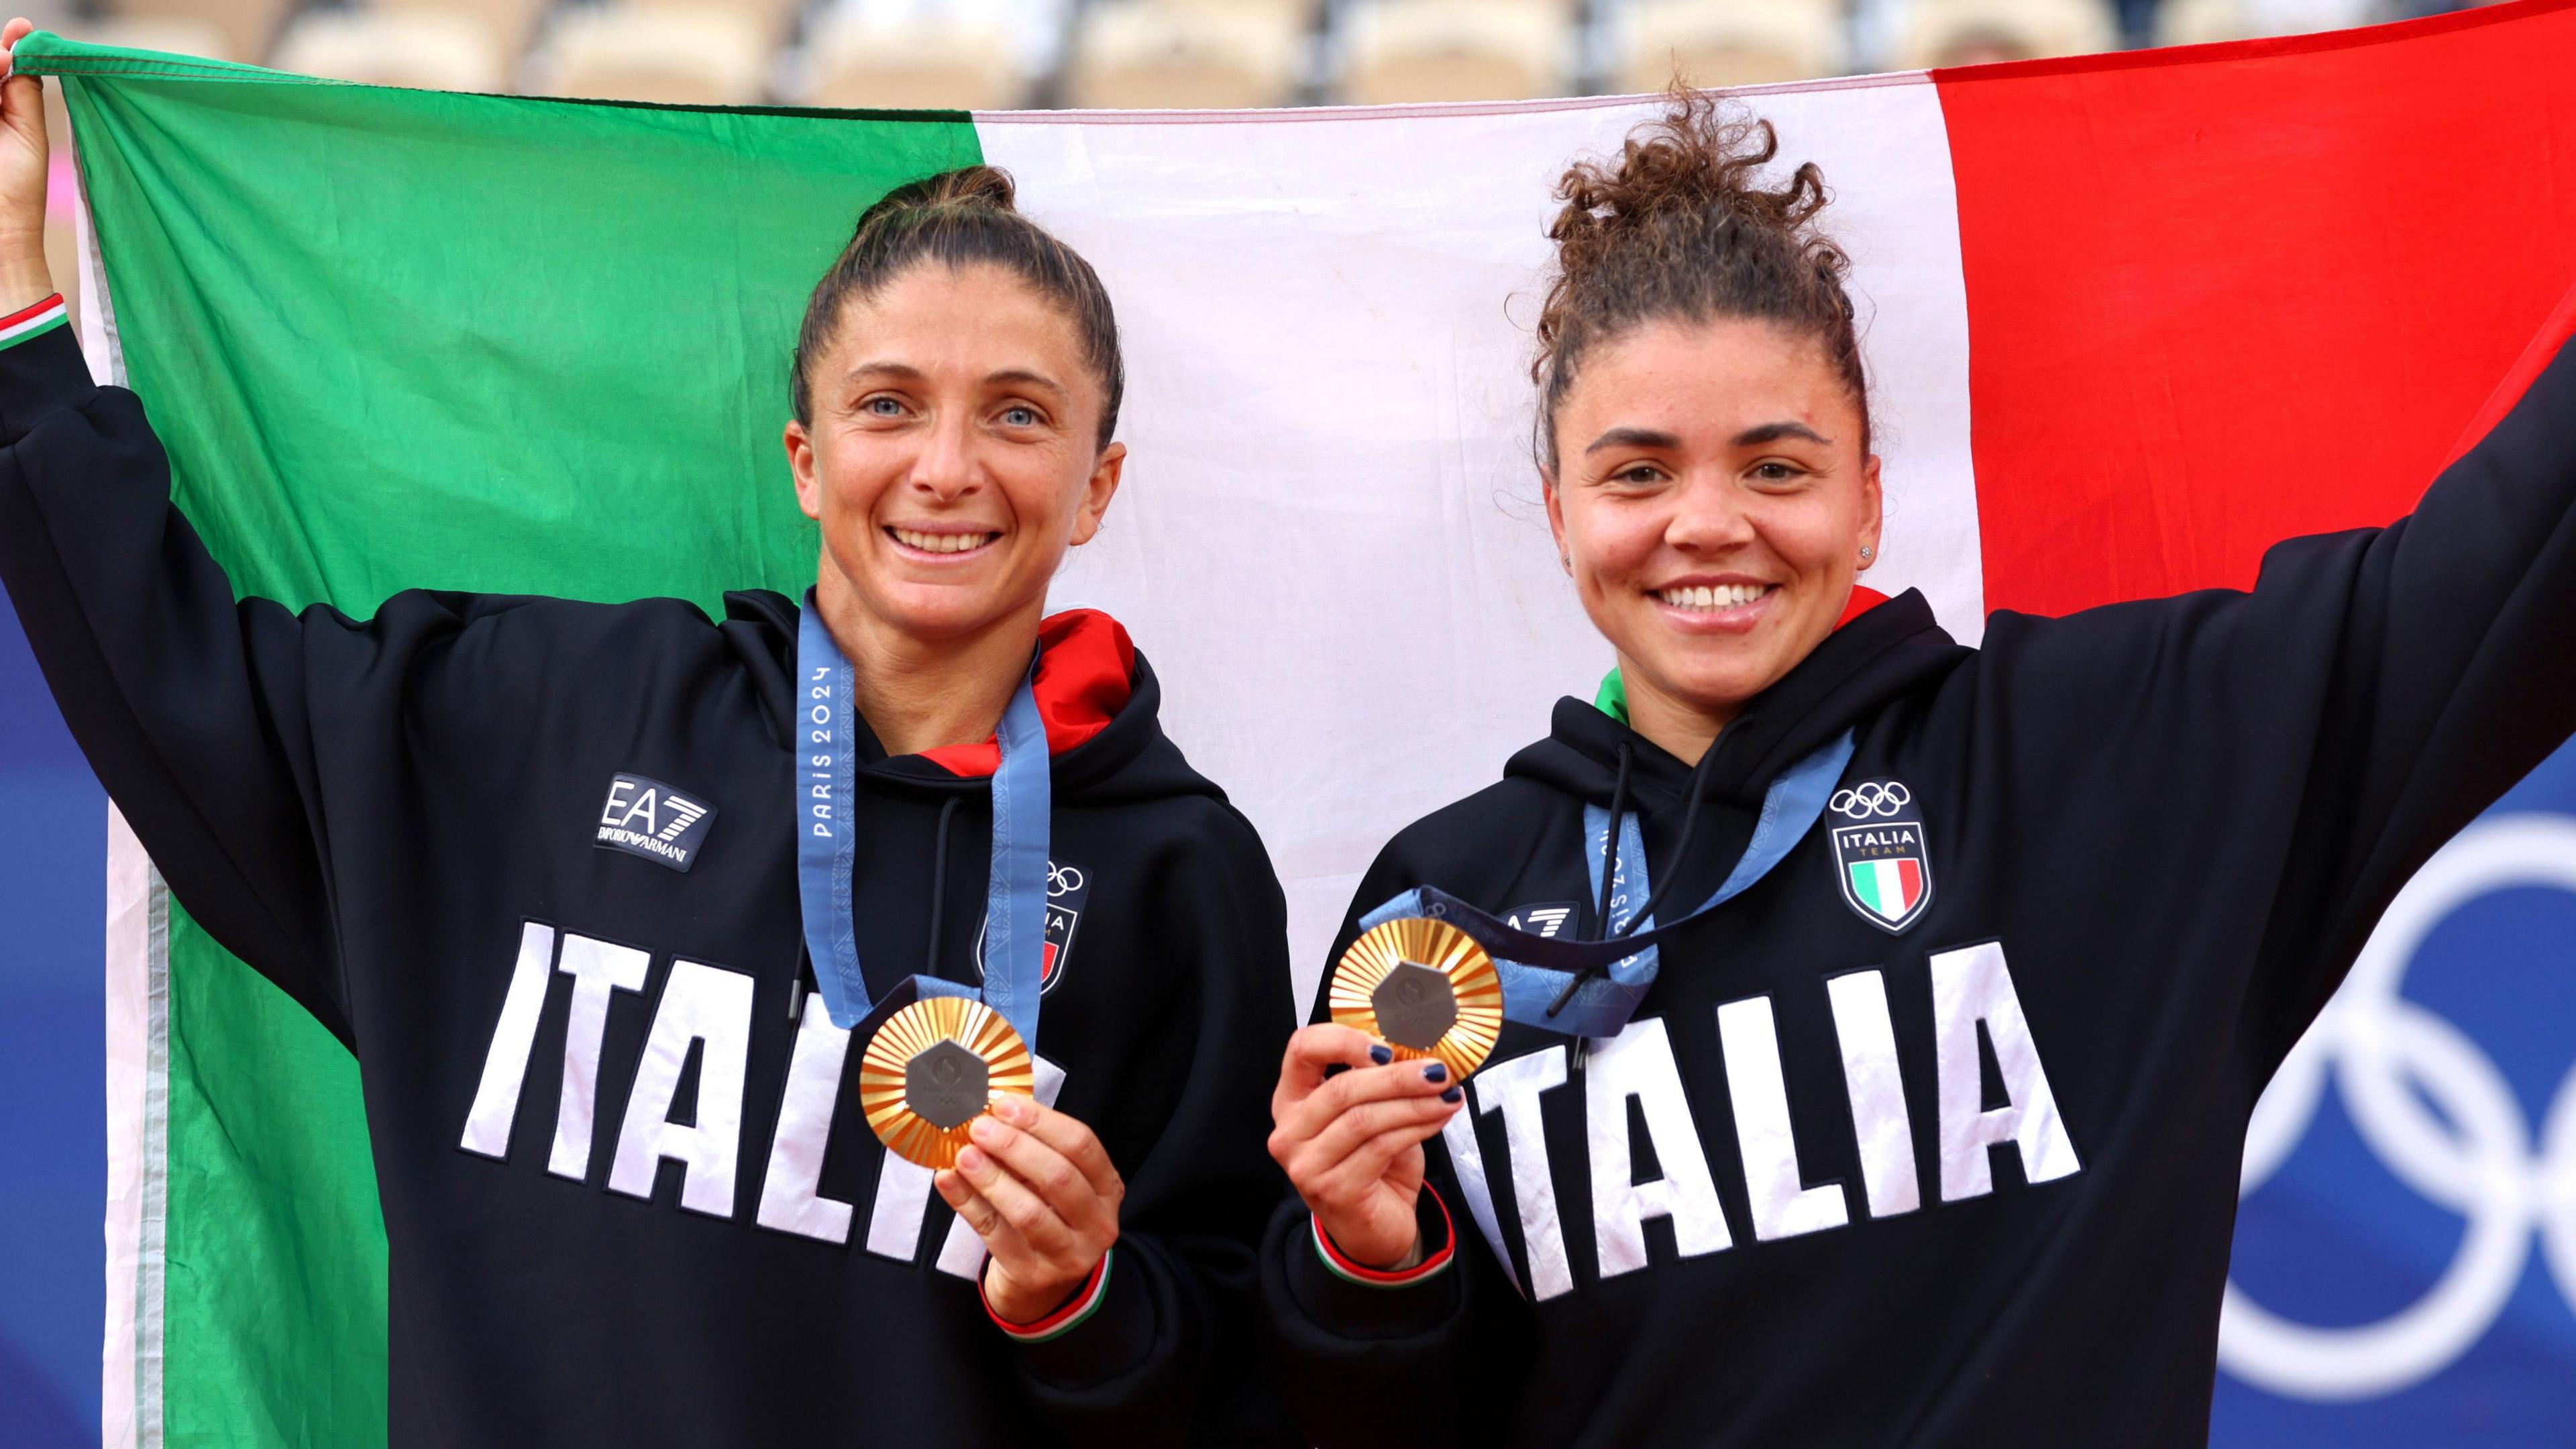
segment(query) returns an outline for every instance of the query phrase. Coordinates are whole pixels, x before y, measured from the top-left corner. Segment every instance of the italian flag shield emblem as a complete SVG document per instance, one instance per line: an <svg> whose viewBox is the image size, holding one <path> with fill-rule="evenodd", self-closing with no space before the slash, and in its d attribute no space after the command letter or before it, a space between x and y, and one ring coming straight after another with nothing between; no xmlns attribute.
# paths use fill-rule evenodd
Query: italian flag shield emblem
<svg viewBox="0 0 2576 1449"><path fill-rule="evenodd" d="M1911 790L1899 780L1864 781L1836 792L1827 806L1835 823L1830 833L1841 890L1846 901L1862 919L1891 933L1904 932L1920 918L1932 896L1932 879L1925 847L1922 817Z"/></svg>
<svg viewBox="0 0 2576 1449"><path fill-rule="evenodd" d="M1920 859L1904 858L1857 861L1847 867L1853 899L1874 915L1890 923L1904 920L1922 900L1924 878Z"/></svg>

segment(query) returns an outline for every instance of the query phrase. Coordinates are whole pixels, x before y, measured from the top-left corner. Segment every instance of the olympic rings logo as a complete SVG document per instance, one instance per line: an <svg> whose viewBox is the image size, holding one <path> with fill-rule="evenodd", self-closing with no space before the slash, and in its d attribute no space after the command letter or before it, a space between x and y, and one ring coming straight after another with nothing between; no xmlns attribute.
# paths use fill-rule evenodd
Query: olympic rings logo
<svg viewBox="0 0 2576 1449"><path fill-rule="evenodd" d="M2576 818L2520 814L2476 823L2446 847L2397 895L2339 991L2285 1061L2249 1120L2239 1196L2265 1183L2305 1136L2330 1071L2356 1129L2397 1177L2424 1198L2466 1219L2467 1232L2438 1282L2415 1303L2376 1324L2324 1328L2293 1322L2258 1305L2230 1279L2223 1299L2218 1361L2240 1379L2275 1393L2318 1401L2353 1401L2393 1393L2439 1373L2487 1333L2522 1277L2535 1237L2563 1297L2576 1308L2576 1069L2561 1081L2535 1139L2514 1092L2493 1060L2455 1025L2402 995L2405 974L2428 934L2464 904L2501 889L2543 886L2576 894Z"/></svg>
<svg viewBox="0 0 2576 1449"><path fill-rule="evenodd" d="M1899 781L1876 782L1870 781L1838 792L1830 798L1827 808L1854 820L1893 816L1911 801L1910 789Z"/></svg>
<svg viewBox="0 0 2576 1449"><path fill-rule="evenodd" d="M1069 865L1060 866L1049 862L1047 893L1051 899L1081 891L1085 884L1085 876L1078 867Z"/></svg>

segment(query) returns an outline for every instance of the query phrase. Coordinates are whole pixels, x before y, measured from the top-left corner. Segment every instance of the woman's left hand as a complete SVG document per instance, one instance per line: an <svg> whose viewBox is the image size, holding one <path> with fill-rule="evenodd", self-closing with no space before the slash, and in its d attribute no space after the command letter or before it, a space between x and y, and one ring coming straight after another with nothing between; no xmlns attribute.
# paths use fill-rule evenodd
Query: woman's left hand
<svg viewBox="0 0 2576 1449"><path fill-rule="evenodd" d="M961 1152L956 1169L939 1172L933 1181L940 1195L981 1238L990 1255L983 1282L986 1300L995 1314L1010 1323L1034 1323L1059 1307L1086 1281L1117 1238L1124 1182L1093 1133L1082 1122L1021 1096L1007 1096L970 1127L971 1144Z"/></svg>

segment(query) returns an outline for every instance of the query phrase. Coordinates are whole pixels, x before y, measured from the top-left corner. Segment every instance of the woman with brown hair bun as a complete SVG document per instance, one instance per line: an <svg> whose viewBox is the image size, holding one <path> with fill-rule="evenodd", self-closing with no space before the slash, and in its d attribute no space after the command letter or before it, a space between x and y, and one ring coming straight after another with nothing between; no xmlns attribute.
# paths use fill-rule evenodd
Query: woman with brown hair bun
<svg viewBox="0 0 2576 1449"><path fill-rule="evenodd" d="M365 619L237 595L172 497L171 465L134 393L94 386L45 268L46 149L38 81L11 75L0 101L0 573L74 735L187 912L341 1039L358 1061L385 1230L392 1447L1283 1442L1249 1365L1254 1243L1279 1189L1259 1142L1268 1064L1290 1026L1282 896L1254 830L1160 729L1156 676L1113 618L1045 607L1056 570L1095 534L1121 480L1122 354L1108 293L1088 262L1015 208L1010 178L982 165L919 180L873 202L812 293L790 357L780 477L820 529L811 590L729 592L721 620L675 598L611 603L408 589ZM0 61L32 27L0 29Z"/></svg>
<svg viewBox="0 0 2576 1449"><path fill-rule="evenodd" d="M1611 161L1566 172L1537 365L1539 461L1550 525L1577 597L1618 661L1593 702L1568 698L1497 783L1406 828L1367 872L1333 959L1366 929L1416 918L1464 931L1498 963L1501 1038L1468 1083L1348 1026L1313 1024L1291 1039L1274 1094L1271 1148L1300 1194L1275 1217L1261 1265L1292 1406L1315 1444L2168 1446L2204 1441L2243 1137L2253 1100L2346 971L2388 898L2438 846L2576 729L2576 360L2562 350L2504 418L2392 526L2279 544L2251 592L2212 591L2047 619L1997 613L1977 649L1953 643L1915 592L1885 599L1860 584L1878 552L1883 500L1844 260L1819 226L1827 194L1812 164L1766 183L1773 131L1685 96Z"/></svg>

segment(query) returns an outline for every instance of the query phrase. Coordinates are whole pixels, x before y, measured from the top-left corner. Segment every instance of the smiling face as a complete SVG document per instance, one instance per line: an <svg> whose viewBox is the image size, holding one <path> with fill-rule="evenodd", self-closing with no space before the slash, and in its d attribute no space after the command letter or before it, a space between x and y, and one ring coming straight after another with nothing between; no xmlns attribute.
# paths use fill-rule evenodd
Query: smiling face
<svg viewBox="0 0 2576 1449"><path fill-rule="evenodd" d="M1064 309L1005 268L931 263L914 267L845 306L836 335L810 369L811 423L790 422L785 439L801 506L824 533L817 597L832 626L934 644L1023 624L1031 635L1065 551L1092 538L1117 486L1126 449L1098 442L1106 396Z"/></svg>
<svg viewBox="0 0 2576 1449"><path fill-rule="evenodd" d="M1766 321L1651 321L1588 351L1553 420L1558 464L1546 491L1551 526L1589 618L1616 649L1635 727L1684 758L1694 758L1750 698L1780 679L1830 633L1849 599L1864 548L1876 549L1882 517L1877 458L1866 454L1862 409L1815 339Z"/></svg>

